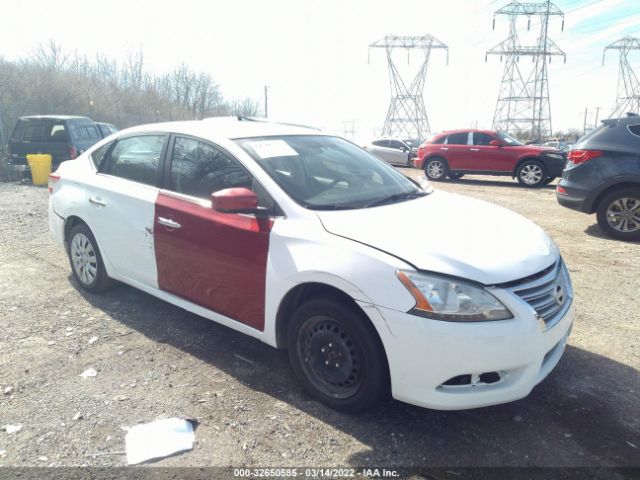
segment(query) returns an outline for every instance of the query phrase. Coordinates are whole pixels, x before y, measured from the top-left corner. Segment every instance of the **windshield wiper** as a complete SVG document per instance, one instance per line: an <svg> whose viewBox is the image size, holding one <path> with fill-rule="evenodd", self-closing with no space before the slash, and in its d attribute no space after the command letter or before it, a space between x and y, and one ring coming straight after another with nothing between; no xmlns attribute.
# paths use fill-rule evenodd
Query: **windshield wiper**
<svg viewBox="0 0 640 480"><path fill-rule="evenodd" d="M372 202L364 205L363 208L368 208L390 203L422 197L427 195L429 193L418 191L410 192L399 193L387 196Z"/></svg>

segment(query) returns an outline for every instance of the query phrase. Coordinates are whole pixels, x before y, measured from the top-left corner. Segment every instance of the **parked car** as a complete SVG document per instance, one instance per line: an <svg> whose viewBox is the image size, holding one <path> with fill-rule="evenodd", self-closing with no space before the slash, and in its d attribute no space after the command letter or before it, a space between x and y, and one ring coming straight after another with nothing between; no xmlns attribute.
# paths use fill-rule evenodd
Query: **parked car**
<svg viewBox="0 0 640 480"><path fill-rule="evenodd" d="M86 291L101 292L117 280L287 351L294 371L309 393L333 408L358 412L388 397L434 409L467 409L522 399L552 371L562 355L574 319L571 282L557 246L537 225L511 211L489 203L437 191L425 183L413 182L390 166L347 140L308 129L267 123L220 119L139 126L124 130L92 147L76 161L64 162L50 177L49 223L55 238L65 246L76 282ZM447 225L435 234L422 220L432 226Z"/></svg>
<svg viewBox="0 0 640 480"><path fill-rule="evenodd" d="M398 166L408 167L412 167L412 159L416 156L418 144L417 140L411 139L404 140L387 138L373 140L369 145L365 146L364 148L388 163Z"/></svg>
<svg viewBox="0 0 640 480"><path fill-rule="evenodd" d="M569 152L567 164L556 190L558 202L563 206L589 214L596 213L599 226L608 235L621 240L640 240L640 116L630 116L625 118L603 120L601 126L577 142Z"/></svg>
<svg viewBox="0 0 640 480"><path fill-rule="evenodd" d="M101 136L101 138L105 138L110 135L117 132L118 130L113 124L101 122L95 122L96 126L97 126Z"/></svg>
<svg viewBox="0 0 640 480"><path fill-rule="evenodd" d="M54 115L45 115L41 116L27 116L19 118L10 137L6 151L6 160L8 168L19 171L28 169L26 155L39 153L52 155L52 163L54 168L65 160L74 159L98 141L101 137L97 126L90 118L78 116Z"/></svg>
<svg viewBox="0 0 640 480"><path fill-rule="evenodd" d="M526 146L517 140L504 133L482 130L454 130L440 133L420 146L414 164L416 168L423 169L430 180L456 179L469 174L494 175L503 175L517 178L520 183L528 187L539 187L549 183L561 175L566 159L564 153L556 149L537 146Z"/></svg>
<svg viewBox="0 0 640 480"><path fill-rule="evenodd" d="M548 141L544 142L541 146L558 150L563 150L561 151L567 150L567 146L568 146L567 142L558 140L551 140L553 141Z"/></svg>

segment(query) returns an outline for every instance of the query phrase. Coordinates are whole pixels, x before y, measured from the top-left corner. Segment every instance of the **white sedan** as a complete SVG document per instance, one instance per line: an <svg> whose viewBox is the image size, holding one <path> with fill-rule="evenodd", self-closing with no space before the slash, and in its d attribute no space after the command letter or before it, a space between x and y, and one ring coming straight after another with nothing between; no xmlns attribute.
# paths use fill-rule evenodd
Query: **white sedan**
<svg viewBox="0 0 640 480"><path fill-rule="evenodd" d="M554 243L538 226L509 210L484 202L442 192L414 182L364 150L343 139L302 128L234 119L215 119L134 127L106 138L77 159L64 162L50 178L49 227L68 253L73 274L81 288L94 292L104 291L117 279L178 306L288 351L293 369L310 394L337 410L360 411L387 397L434 409L467 409L522 399L554 368L563 353L573 321L573 295L568 272Z"/></svg>

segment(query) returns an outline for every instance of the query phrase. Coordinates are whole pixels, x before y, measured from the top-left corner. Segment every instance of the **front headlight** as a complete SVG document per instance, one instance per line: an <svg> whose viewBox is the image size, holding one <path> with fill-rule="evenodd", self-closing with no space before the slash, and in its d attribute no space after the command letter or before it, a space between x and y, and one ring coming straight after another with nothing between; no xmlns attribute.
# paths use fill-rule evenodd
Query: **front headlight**
<svg viewBox="0 0 640 480"><path fill-rule="evenodd" d="M453 321L482 321L501 320L513 318L511 312L495 297L481 287L460 280L443 277L437 275L406 271L399 271L395 274L416 300L416 306L409 312L414 314L440 320Z"/></svg>

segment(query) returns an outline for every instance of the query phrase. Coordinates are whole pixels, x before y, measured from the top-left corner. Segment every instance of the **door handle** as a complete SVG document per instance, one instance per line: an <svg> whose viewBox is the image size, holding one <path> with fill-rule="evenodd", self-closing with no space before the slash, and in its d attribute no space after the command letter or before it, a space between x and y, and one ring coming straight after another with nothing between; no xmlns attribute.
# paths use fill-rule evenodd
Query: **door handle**
<svg viewBox="0 0 640 480"><path fill-rule="evenodd" d="M446 147L441 147L440 149L444 151L448 151L448 148Z"/></svg>
<svg viewBox="0 0 640 480"><path fill-rule="evenodd" d="M177 229L181 228L181 224L180 224L169 218L162 217L158 217L158 223L162 225L170 228Z"/></svg>
<svg viewBox="0 0 640 480"><path fill-rule="evenodd" d="M476 152L480 150L477 148L470 148L470 151L473 151Z"/></svg>
<svg viewBox="0 0 640 480"><path fill-rule="evenodd" d="M89 203L102 207L106 207L106 203L102 201L99 197L90 197L89 199Z"/></svg>

